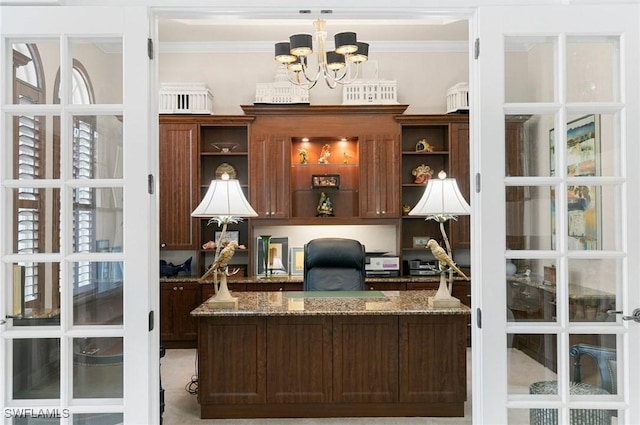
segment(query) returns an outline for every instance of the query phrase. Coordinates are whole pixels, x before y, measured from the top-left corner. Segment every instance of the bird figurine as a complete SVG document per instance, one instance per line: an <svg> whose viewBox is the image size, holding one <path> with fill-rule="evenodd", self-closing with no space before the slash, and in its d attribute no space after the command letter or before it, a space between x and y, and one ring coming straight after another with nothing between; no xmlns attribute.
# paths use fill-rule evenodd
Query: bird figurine
<svg viewBox="0 0 640 425"><path fill-rule="evenodd" d="M427 244L427 246L431 251L435 257L439 262L440 270L444 270L448 267L453 269L460 275L467 280L470 280L456 265L451 258L444 249L440 246L436 240L430 239Z"/></svg>
<svg viewBox="0 0 640 425"><path fill-rule="evenodd" d="M201 280L204 279L214 273L214 280L217 275L217 271L220 271L225 274L228 263L233 256L236 248L238 247L238 243L235 241L229 241L221 250L218 256L212 265L206 273L202 276Z"/></svg>

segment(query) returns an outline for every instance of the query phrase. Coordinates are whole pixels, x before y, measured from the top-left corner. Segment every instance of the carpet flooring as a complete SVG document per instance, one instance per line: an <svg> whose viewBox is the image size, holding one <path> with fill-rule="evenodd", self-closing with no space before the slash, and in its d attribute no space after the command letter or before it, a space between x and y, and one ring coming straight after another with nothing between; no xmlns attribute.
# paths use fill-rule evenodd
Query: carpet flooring
<svg viewBox="0 0 640 425"><path fill-rule="evenodd" d="M162 384L165 391L165 411L163 415L163 425L308 425L466 425L471 424L471 386L470 373L468 373L468 400L465 404L465 418L435 418L429 417L387 418L301 418L285 419L281 418L271 419L200 419L200 408L195 394L191 394L189 390L194 389L196 385L191 383L196 377L196 349L168 349L164 358L161 359L161 374ZM471 354L469 350L467 354L469 364Z"/></svg>

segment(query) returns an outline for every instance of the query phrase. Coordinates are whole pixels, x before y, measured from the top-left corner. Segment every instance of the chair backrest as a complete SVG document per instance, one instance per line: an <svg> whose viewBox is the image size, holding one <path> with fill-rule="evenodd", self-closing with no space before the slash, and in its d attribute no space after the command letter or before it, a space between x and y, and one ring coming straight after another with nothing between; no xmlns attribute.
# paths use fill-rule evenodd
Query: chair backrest
<svg viewBox="0 0 640 425"><path fill-rule="evenodd" d="M581 356L586 355L592 357L598 366L601 380L601 387L611 394L616 394L616 358L616 350L583 343L575 344L570 347L570 354L573 358L573 381L577 382L581 382L582 378L581 373Z"/></svg>
<svg viewBox="0 0 640 425"><path fill-rule="evenodd" d="M365 272L365 248L359 241L340 238L320 238L309 241L304 247L304 276L303 287L304 291L323 290L364 290Z"/></svg>

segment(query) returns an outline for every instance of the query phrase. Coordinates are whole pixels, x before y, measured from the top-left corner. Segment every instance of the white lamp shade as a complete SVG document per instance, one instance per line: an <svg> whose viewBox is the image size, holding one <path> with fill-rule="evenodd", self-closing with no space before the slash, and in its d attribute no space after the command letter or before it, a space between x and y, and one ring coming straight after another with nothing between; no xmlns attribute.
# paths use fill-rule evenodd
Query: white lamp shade
<svg viewBox="0 0 640 425"><path fill-rule="evenodd" d="M201 202L191 214L192 217L226 217L230 216L237 217L254 217L258 215L251 206L244 195L238 180L232 179L217 179L212 181L204 197Z"/></svg>
<svg viewBox="0 0 640 425"><path fill-rule="evenodd" d="M419 201L408 214L415 216L444 215L454 216L465 215L470 215L471 209L461 193L454 178L431 178L428 182L424 193Z"/></svg>

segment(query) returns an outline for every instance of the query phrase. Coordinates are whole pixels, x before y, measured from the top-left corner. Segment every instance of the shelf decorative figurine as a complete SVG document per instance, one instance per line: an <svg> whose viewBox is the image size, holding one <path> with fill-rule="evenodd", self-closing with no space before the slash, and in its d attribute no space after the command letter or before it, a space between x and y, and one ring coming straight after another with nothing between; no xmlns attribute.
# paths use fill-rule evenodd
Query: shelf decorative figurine
<svg viewBox="0 0 640 425"><path fill-rule="evenodd" d="M229 223L238 223L245 217L254 217L258 215L253 209L243 194L239 181L235 179L230 179L229 174L223 173L220 179L213 180L201 202L191 214L192 217L210 218L209 223L215 222L222 227L220 238L221 243L217 244L214 262L201 278L200 281L204 281L212 275L214 280L214 296L207 302L210 308L237 309L238 299L230 294L227 284L227 276L238 272L229 272L229 262L239 244L234 240L228 241L222 249L223 242L226 238L227 227ZM218 276L220 281L218 286Z"/></svg>
<svg viewBox="0 0 640 425"><path fill-rule="evenodd" d="M422 164L412 170L412 174L414 177L414 183L419 184L427 183L433 175L433 170L428 165Z"/></svg>
<svg viewBox="0 0 640 425"><path fill-rule="evenodd" d="M331 154L330 150L332 145L328 144L324 144L322 148L318 162L322 164L327 164L329 163L328 159Z"/></svg>
<svg viewBox="0 0 640 425"><path fill-rule="evenodd" d="M316 209L318 217L325 217L334 216L333 208L333 204L330 198L324 193L326 192L321 192L318 204Z"/></svg>

